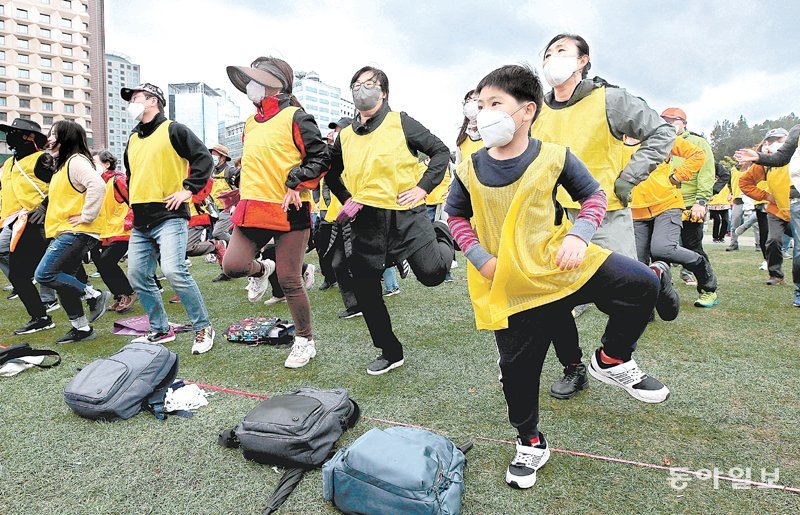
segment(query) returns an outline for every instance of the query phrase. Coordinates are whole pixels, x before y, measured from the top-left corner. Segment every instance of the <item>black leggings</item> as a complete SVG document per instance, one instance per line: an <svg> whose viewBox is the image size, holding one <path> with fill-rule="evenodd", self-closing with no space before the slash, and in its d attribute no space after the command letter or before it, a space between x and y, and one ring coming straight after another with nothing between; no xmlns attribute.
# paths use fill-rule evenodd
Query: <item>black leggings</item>
<svg viewBox="0 0 800 515"><path fill-rule="evenodd" d="M43 226L28 222L14 250L9 255L9 279L31 318L40 318L46 316L46 309L38 291L33 284L34 273L46 251L50 241L45 238Z"/></svg>
<svg viewBox="0 0 800 515"><path fill-rule="evenodd" d="M720 240L724 239L728 231L729 221L729 210L710 210L710 215L713 221L712 236L713 240Z"/></svg>

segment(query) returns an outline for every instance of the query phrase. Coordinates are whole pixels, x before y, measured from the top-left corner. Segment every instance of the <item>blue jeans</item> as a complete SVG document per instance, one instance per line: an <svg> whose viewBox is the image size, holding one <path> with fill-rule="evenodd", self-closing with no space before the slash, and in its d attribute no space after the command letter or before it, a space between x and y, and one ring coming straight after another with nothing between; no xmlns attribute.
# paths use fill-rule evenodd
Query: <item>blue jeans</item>
<svg viewBox="0 0 800 515"><path fill-rule="evenodd" d="M172 218L145 232L134 228L131 233L128 254L128 266L129 280L149 318L151 330L161 332L169 331L169 323L161 295L155 281L155 275L159 254L161 258L161 269L171 286L180 298L195 331L210 327L209 316L202 295L195 281L189 272L185 262L188 234L188 221L180 218Z"/></svg>
<svg viewBox="0 0 800 515"><path fill-rule="evenodd" d="M384 270L383 274L383 278L385 287L385 291L391 291L399 289L399 284L397 278L397 272L395 267L391 267Z"/></svg>
<svg viewBox="0 0 800 515"><path fill-rule="evenodd" d="M39 284L57 290L62 305L70 320L74 320L84 315L81 298L84 294L87 285L75 277L82 264L82 259L88 252L100 243L97 239L83 233L61 233L49 245L45 254L36 269L34 277Z"/></svg>

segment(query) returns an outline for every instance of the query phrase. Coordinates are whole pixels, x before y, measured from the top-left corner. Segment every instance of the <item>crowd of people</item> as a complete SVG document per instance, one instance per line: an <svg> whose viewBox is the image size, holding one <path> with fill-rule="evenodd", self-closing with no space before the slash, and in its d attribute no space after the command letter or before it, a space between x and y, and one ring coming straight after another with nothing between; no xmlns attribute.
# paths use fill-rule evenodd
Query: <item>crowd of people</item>
<svg viewBox="0 0 800 515"><path fill-rule="evenodd" d="M308 249L317 249L322 289L339 288L343 303L342 320L362 316L379 355L365 367L369 375L382 375L405 364L404 346L395 332L384 298L399 293L398 279L410 275L429 288L452 279L456 248L467 258L467 282L477 329L494 331L509 421L517 433L517 450L505 474L508 485L529 489L551 454L538 420L540 375L551 342L564 371L549 394L568 400L587 386L588 374L648 404L668 399L669 387L643 371L633 357L637 342L655 316L670 322L679 318L680 300L672 282L671 266L682 266L681 279L697 288L696 308L712 308L720 302L717 277L703 245L704 223L713 219L713 240L722 243L730 232L728 251L740 250L739 237L752 226L772 285L784 285L783 262L792 239L793 306L800 307L800 196L796 187L798 127L770 130L754 148L737 151L738 166L729 171L713 154L707 140L688 129L688 115L676 106L657 114L644 100L598 77L590 78L589 44L577 34L558 34L545 46L541 74L552 89L546 93L538 75L527 66L507 65L490 72L463 96L463 120L454 151L409 114L389 108L389 76L370 65L355 71L349 85L358 115L331 123L324 139L315 121L292 94L294 72L288 63L275 57L259 57L248 66L227 66L230 82L253 103L254 113L245 121L242 156L233 162L228 148L218 144L209 149L188 127L166 118L164 92L149 82L120 92L136 125L122 157L124 172L117 170L118 158L106 149L90 151L84 129L74 121L57 121L46 135L31 119L0 126L14 155L4 163L0 180L0 267L31 318L14 332L17 336L55 328L53 311L63 307L71 328L57 343L74 343L96 338L94 323L108 311L126 313L139 301L147 316L151 331L133 341L165 344L177 339L164 307L162 280L167 282L187 314L193 331L192 354L211 351L216 335L200 288L190 272L190 257L202 256L221 267L214 283L247 278L246 297L252 302L287 303L296 331L285 367L302 368L317 355L308 291L314 286L316 265L304 262ZM585 363L575 319L591 303L609 317L601 342ZM91 259L105 287L96 289L83 267Z"/></svg>

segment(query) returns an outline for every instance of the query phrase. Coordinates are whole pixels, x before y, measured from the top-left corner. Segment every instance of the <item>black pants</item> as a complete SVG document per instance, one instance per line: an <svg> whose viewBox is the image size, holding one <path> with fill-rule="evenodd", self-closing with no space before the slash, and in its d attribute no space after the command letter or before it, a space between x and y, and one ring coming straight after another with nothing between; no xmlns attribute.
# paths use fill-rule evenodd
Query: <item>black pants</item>
<svg viewBox="0 0 800 515"><path fill-rule="evenodd" d="M758 244L762 252L763 259L767 260L767 245L769 230L768 212L766 212L765 205L758 205L755 210L759 232L759 239Z"/></svg>
<svg viewBox="0 0 800 515"><path fill-rule="evenodd" d="M768 270L770 278L775 278L784 279L784 273L782 269L782 265L784 260L783 253L783 242L785 236L792 236L790 222L782 219L770 213L767 214L768 224L768 239L766 245L766 258L768 266ZM800 271L793 268L793 282L800 282Z"/></svg>
<svg viewBox="0 0 800 515"><path fill-rule="evenodd" d="M394 333L388 311L384 302L381 280L385 264L406 258L418 281L427 286L435 286L443 282L450 267L454 256L452 237L444 224L437 224L434 228L427 218L424 209L416 212L387 213L383 210L373 210L369 220L355 220L382 229L375 232L376 239L384 237L385 241L364 242L366 233L362 230L358 236L362 248L369 249L366 256L356 254L357 246L353 245L353 254L348 260L353 281L353 291L366 323L374 346L380 349L385 359L392 362L403 359L403 346ZM405 241L400 238L415 234L423 241ZM416 249L408 255L404 249ZM377 260L381 260L380 266L374 266ZM383 259L378 255L382 247ZM359 217L365 214L363 209ZM354 233L357 226L353 225Z"/></svg>
<svg viewBox="0 0 800 515"><path fill-rule="evenodd" d="M36 288L33 284L34 273L47 249L49 242L45 237L43 225L39 225L28 222L14 250L9 257L9 279L31 318L40 318L46 316L46 309Z"/></svg>
<svg viewBox="0 0 800 515"><path fill-rule="evenodd" d="M328 250L331 242L331 235L334 224L324 221L320 221L313 234L314 242L314 246L317 252L319 258L320 270L326 282L330 284L337 282L334 270L332 264L333 252Z"/></svg>
<svg viewBox="0 0 800 515"><path fill-rule="evenodd" d="M95 248L92 253L92 257L98 272L105 283L115 298L124 295L133 295L133 290L126 275L119 265L120 260L124 257L128 249L128 241L115 241L107 245Z"/></svg>
<svg viewBox="0 0 800 515"><path fill-rule="evenodd" d="M500 358L501 382L508 409L509 421L523 439L537 436L538 430L540 377L543 363L551 342L572 332L577 337L575 322L570 313L575 306L592 302L609 317L600 343L608 356L625 361L630 360L638 340L644 332L658 296L659 282L655 274L644 264L613 252L591 279L578 291L559 301L509 316L509 328L494 332Z"/></svg>
<svg viewBox="0 0 800 515"><path fill-rule="evenodd" d="M340 227L336 226L332 234L333 241L329 252L330 256L331 267L334 271L335 279L338 284L339 290L345 309L351 311L358 311L358 303L353 288L353 282L345 251L344 240Z"/></svg>
<svg viewBox="0 0 800 515"><path fill-rule="evenodd" d="M708 257L704 250L702 243L703 235L703 228L704 224L701 222L692 222L687 220L682 223L681 237L682 247L690 250L702 255L704 258L708 259Z"/></svg>
<svg viewBox="0 0 800 515"><path fill-rule="evenodd" d="M728 220L729 210L710 210L710 215L713 222L712 231L712 238L715 240L723 240L728 232Z"/></svg>

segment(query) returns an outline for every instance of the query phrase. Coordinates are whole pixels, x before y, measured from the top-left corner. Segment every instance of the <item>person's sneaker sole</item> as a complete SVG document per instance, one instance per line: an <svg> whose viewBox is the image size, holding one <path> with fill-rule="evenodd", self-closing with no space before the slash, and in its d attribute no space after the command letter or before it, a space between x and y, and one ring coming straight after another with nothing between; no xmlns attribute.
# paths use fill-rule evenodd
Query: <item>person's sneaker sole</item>
<svg viewBox="0 0 800 515"><path fill-rule="evenodd" d="M25 331L19 332L15 330L14 333L16 335L24 335L31 334L45 330L47 330L55 328L55 323L51 322L50 324L44 327L29 330Z"/></svg>
<svg viewBox="0 0 800 515"><path fill-rule="evenodd" d="M548 446L545 453L536 472L533 474L524 478L512 475L507 470L505 480L508 485L514 488L523 490L533 487L536 483L538 471L546 464L550 456L550 450Z"/></svg>
<svg viewBox="0 0 800 515"><path fill-rule="evenodd" d="M404 363L404 358L398 361L393 363L384 369L378 371L374 371L367 369L367 373L370 375L375 376L381 375L386 373L403 365Z"/></svg>
<svg viewBox="0 0 800 515"><path fill-rule="evenodd" d="M632 388L628 388L607 377L601 372L596 371L595 367L596 365L596 360L593 354L588 369L589 374L596 379L606 384L615 386L627 392L632 397L642 402L656 404L666 401L672 392L668 392L664 400L650 399L642 397L638 390Z"/></svg>
<svg viewBox="0 0 800 515"><path fill-rule="evenodd" d="M163 344L172 342L176 340L176 336L173 335L166 338L153 342L148 341L144 336L132 340L128 343L152 343Z"/></svg>
<svg viewBox="0 0 800 515"><path fill-rule="evenodd" d="M341 317L339 318L344 319L351 319L357 317L363 317L363 312L359 311L359 312L348 314L347 316Z"/></svg>
<svg viewBox="0 0 800 515"><path fill-rule="evenodd" d="M551 397L561 400L566 400L571 398L575 396L582 391L589 387L589 381L587 377L584 383L579 385L576 390L569 394L562 394L555 392L551 389L549 393Z"/></svg>
<svg viewBox="0 0 800 515"><path fill-rule="evenodd" d="M714 302L710 305L704 304L697 301L693 302L695 307L706 308L710 308L718 305L718 300L714 300Z"/></svg>

